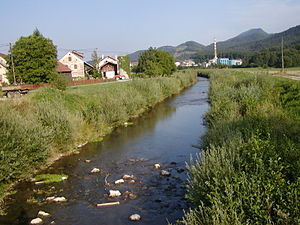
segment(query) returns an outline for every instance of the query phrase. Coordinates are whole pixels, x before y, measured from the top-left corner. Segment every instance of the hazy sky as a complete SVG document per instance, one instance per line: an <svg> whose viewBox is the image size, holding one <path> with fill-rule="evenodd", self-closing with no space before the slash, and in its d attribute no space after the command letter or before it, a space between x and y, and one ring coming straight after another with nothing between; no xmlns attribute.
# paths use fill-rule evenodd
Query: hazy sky
<svg viewBox="0 0 300 225"><path fill-rule="evenodd" d="M21 36L28 36L37 27L45 37L51 38L58 47L60 56L68 49L81 49L89 58L93 48L98 48L99 53L123 55L141 49L145 49L151 46L156 47L164 45L177 45L189 40L193 40L206 45L212 42L214 36L219 40L225 40L249 29L259 27L270 33L280 32L293 26L300 24L300 0L209 0L205 1L199 0L95 0L0 0L0 52L7 52L7 47L2 45L16 40Z"/></svg>

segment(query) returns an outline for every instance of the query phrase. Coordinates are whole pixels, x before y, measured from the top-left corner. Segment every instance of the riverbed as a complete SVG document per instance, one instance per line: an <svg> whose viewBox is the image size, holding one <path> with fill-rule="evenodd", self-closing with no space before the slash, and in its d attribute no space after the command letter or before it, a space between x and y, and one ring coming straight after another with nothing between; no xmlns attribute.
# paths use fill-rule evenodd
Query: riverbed
<svg viewBox="0 0 300 225"><path fill-rule="evenodd" d="M64 157L56 162L43 173L68 174L68 179L60 183L38 184L29 181L20 183L17 187L17 191L8 202L7 216L0 216L0 224L6 225L13 225L28 224L32 219L37 217L37 212L41 210L48 212L51 216L43 219L45 224L49 224L54 220L55 224L66 225L98 225L145 224L152 224L156 225L174 223L183 216L183 210L187 210L190 206L188 201L184 197L186 192L187 178L186 163L200 151L194 146L199 144L200 138L205 132L203 117L209 108L208 99L208 93L209 83L207 79L202 78L195 85L179 94L170 98L154 107L151 111L134 120L132 126L118 128L101 142L95 143L89 143L83 147L80 154ZM134 184L125 180L125 184L115 185L114 181L122 178L124 174L133 175ZM52 196L64 196L68 201L60 203L49 203L45 199ZM111 198L107 195L109 190L118 190L123 194L116 198ZM120 201L120 205L105 207L97 207L96 204ZM139 214L142 219L137 222L132 222L127 218L133 214ZM170 176L160 176L161 169L170 172ZM92 168L100 168L100 173L91 173ZM152 166L157 163L162 167L158 170Z"/></svg>

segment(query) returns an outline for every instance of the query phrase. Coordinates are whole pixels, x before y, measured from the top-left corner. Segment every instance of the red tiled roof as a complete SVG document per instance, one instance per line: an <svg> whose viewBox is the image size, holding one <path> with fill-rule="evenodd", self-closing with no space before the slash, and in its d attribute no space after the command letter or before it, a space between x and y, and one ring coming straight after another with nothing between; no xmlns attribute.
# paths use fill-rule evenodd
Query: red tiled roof
<svg viewBox="0 0 300 225"><path fill-rule="evenodd" d="M4 58L6 55L2 53L0 53L0 57Z"/></svg>
<svg viewBox="0 0 300 225"><path fill-rule="evenodd" d="M66 65L62 64L61 62L57 62L56 71L61 72L72 72L70 68Z"/></svg>

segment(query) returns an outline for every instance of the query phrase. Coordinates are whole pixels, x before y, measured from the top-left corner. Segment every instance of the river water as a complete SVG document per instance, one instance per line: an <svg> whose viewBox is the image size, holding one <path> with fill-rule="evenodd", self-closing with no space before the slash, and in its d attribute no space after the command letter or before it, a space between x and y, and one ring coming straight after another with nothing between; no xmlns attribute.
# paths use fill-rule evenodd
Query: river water
<svg viewBox="0 0 300 225"><path fill-rule="evenodd" d="M190 206L188 202L184 197L187 174L186 163L190 161L190 157L196 154L199 150L193 146L199 144L199 137L205 133L205 127L203 123L203 117L208 109L208 92L209 84L208 80L202 78L195 85L179 94L159 104L149 112L134 121L134 126L122 127L118 128L101 142L97 143L90 143L84 146L80 154L74 155L60 159L43 173L61 173L69 175L68 179L60 183L44 184L37 185L32 182L22 182L17 187L17 191L8 202L8 215L0 217L0 225L7 225L28 224L32 219L37 217L37 211L42 210L50 213L51 217L45 218L43 224L49 224L53 221L60 225L96 225L150 224L156 225L174 223L183 216L183 209L187 210ZM135 184L126 182L120 185L115 185L114 181L122 178L125 174L134 175ZM46 203L45 198L51 196L64 196L68 202L60 203ZM121 197L113 199L107 196L108 190L118 190L122 193ZM95 205L99 203L112 202L119 201L120 205L101 208ZM141 217L141 221L133 222L128 219L129 216L138 213ZM170 172L171 176L161 176L159 172L163 169ZM157 163L161 164L161 169L156 170L152 166ZM101 172L94 174L90 172L94 168L99 168ZM134 199L129 198L125 193L127 191L131 192ZM107 183L113 184L108 187Z"/></svg>

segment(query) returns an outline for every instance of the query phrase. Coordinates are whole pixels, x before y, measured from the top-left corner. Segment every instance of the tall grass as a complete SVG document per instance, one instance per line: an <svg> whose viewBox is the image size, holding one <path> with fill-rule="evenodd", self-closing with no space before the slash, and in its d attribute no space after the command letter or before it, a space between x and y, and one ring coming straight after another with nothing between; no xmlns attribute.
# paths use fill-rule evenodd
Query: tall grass
<svg viewBox="0 0 300 225"><path fill-rule="evenodd" d="M196 73L192 71L187 71L183 73L177 73L170 77L153 78L136 80L128 82L119 82L108 84L102 84L70 88L64 91L47 87L20 99L10 100L0 103L0 140L1 144L0 155L0 193L4 193L3 189L5 185L31 174L34 169L39 167L57 154L66 153L71 151L81 142L94 140L111 132L114 127L121 125L144 112L169 96L196 82Z"/></svg>
<svg viewBox="0 0 300 225"><path fill-rule="evenodd" d="M206 117L209 124L208 132L203 138L202 146L203 150L196 161L189 168L191 175L189 179L188 193L187 197L195 203L195 207L186 214L182 224L296 224L300 223L300 119L300 83L296 81L291 81L265 75L255 75L245 72L221 71L210 71L209 75L211 82L210 94L211 108Z"/></svg>

